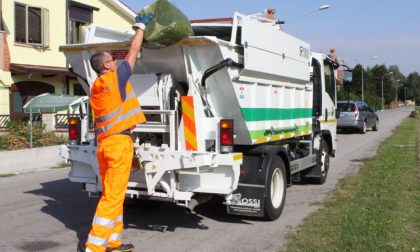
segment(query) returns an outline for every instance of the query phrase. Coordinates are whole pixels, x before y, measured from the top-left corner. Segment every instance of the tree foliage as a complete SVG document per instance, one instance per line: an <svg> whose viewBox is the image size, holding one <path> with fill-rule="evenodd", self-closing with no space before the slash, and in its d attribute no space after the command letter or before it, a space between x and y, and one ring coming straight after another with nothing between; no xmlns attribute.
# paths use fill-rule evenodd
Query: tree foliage
<svg viewBox="0 0 420 252"><path fill-rule="evenodd" d="M399 71L398 66L392 65L388 67L385 65L376 65L371 68L364 68L359 64L353 68L352 86L349 94L341 88L337 89L337 95L339 100L347 100L348 98L358 100L362 100L362 75L363 77L363 92L364 100L372 107L380 109L382 105L382 93L383 91L384 105L388 107L391 103L395 103L398 99L399 101L408 100L414 100L418 103L420 103L420 77L418 72L410 73L407 77Z"/></svg>

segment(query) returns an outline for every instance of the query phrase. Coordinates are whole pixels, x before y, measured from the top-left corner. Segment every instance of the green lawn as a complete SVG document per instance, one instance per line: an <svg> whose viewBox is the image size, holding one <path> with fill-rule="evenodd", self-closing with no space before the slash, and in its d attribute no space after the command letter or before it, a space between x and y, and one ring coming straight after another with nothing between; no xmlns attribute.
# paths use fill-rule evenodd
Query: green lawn
<svg viewBox="0 0 420 252"><path fill-rule="evenodd" d="M420 157L419 145L420 139L419 129L420 125L420 119L408 118L395 131L393 135L385 140L380 146L376 156L365 161L359 173L345 179L327 201L323 203L324 207L305 220L298 230L288 235L287 239L288 245L286 251L420 251L420 166L417 161Z"/></svg>

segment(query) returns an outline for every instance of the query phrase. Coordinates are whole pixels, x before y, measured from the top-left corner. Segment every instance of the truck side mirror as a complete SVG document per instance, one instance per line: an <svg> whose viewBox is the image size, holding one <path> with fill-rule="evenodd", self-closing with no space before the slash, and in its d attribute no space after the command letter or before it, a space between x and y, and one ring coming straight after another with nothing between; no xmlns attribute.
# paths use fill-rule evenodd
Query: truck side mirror
<svg viewBox="0 0 420 252"><path fill-rule="evenodd" d="M343 82L344 88L347 92L351 92L350 91L352 84L352 71L350 70L345 70L344 73L344 77Z"/></svg>

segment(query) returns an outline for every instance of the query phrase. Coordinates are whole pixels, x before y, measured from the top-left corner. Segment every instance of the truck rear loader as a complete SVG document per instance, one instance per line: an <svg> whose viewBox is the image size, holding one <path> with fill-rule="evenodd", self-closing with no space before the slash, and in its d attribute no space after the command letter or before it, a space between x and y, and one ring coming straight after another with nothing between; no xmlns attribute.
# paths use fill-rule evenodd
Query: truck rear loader
<svg viewBox="0 0 420 252"><path fill-rule="evenodd" d="M148 121L135 127L135 155L140 161L140 170L131 172L126 198L171 201L190 210L214 196L221 196L229 214L253 216L274 220L280 216L284 206L287 187L297 180L324 184L329 170L329 157L334 156L337 147L336 128L336 88L334 70L337 64L323 54L311 52L309 44L282 31L281 26L274 21L255 16L235 13L231 23L225 24L206 22L193 25L195 35L168 47L148 49L143 47L131 80ZM130 34L91 24L86 33L86 43L60 47L87 93L96 76L89 63L90 56L101 50L110 50L117 59L123 59L129 48ZM97 140L89 134L90 115L82 115L70 119L71 133L66 155L71 163L70 180L83 184L84 189L92 195L100 195L101 189L96 152ZM88 101L79 106L89 106Z"/></svg>

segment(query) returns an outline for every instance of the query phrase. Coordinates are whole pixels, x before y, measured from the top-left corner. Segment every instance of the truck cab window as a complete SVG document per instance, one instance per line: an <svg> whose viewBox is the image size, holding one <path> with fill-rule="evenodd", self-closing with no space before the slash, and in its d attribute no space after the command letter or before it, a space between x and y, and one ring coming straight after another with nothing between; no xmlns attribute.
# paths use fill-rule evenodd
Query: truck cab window
<svg viewBox="0 0 420 252"><path fill-rule="evenodd" d="M335 79L334 70L331 64L327 61L325 61L324 64L324 74L326 91L330 97L333 102L335 103L335 97L336 99L335 92Z"/></svg>

